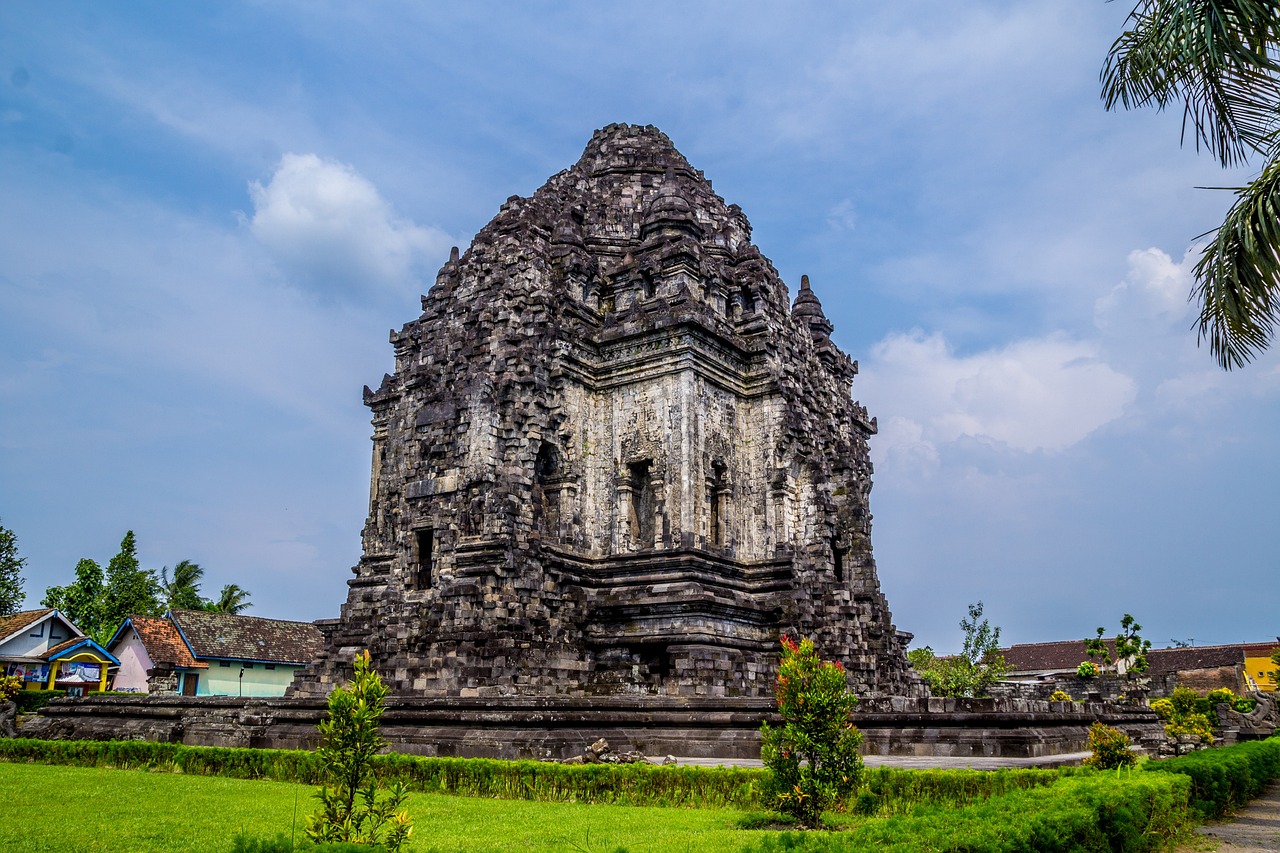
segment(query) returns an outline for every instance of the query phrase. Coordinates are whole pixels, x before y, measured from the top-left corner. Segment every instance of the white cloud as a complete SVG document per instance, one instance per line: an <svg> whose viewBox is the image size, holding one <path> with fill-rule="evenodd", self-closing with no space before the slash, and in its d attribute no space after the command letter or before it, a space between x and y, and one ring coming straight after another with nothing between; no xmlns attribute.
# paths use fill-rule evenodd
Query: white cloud
<svg viewBox="0 0 1280 853"><path fill-rule="evenodd" d="M1120 417L1137 394L1136 382L1100 361L1097 344L1060 335L1014 342L1002 348L958 357L940 334L927 335L918 332L889 335L874 347L861 382L861 397L887 422L875 449L881 460L905 451L918 460L936 459L938 446L970 437L1000 443L1019 451L1061 451L1077 443L1102 426Z"/></svg>
<svg viewBox="0 0 1280 853"><path fill-rule="evenodd" d="M348 165L309 154L285 154L267 185L255 180L248 185L255 212L249 222L252 232L270 250L282 266L324 289L352 293L401 284L424 264L443 261L451 244L449 236L438 229L423 227L397 215L375 186Z"/></svg>
<svg viewBox="0 0 1280 853"><path fill-rule="evenodd" d="M1125 279L1095 303L1095 324L1106 333L1117 334L1135 331L1137 327L1187 325L1185 320L1191 312L1189 297L1193 283L1193 269L1199 248L1192 246L1180 262L1175 263L1169 255L1156 248L1133 250L1128 257L1128 272Z"/></svg>

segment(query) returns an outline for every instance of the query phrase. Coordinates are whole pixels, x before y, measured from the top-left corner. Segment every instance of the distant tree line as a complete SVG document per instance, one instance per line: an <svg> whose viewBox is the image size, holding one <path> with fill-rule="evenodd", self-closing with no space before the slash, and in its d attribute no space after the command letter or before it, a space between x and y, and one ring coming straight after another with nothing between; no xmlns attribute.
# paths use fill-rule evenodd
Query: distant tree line
<svg viewBox="0 0 1280 853"><path fill-rule="evenodd" d="M118 553L109 560L105 572L94 559L84 558L76 564L74 581L64 586L49 586L40 605L59 609L87 635L104 645L125 619L132 615L159 616L171 609L188 609L230 613L238 613L250 607L249 592L234 584L227 584L217 599L205 599L200 594L200 583L205 571L191 560L183 560L175 564L171 577L167 566L162 568L159 577L154 570L140 568L135 534L130 530L124 536Z"/></svg>

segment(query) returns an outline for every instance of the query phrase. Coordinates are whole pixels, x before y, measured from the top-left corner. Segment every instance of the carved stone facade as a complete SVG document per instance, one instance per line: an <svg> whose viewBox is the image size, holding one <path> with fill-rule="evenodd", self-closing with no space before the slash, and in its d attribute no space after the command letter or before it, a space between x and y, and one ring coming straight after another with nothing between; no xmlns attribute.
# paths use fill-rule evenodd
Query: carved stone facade
<svg viewBox="0 0 1280 853"><path fill-rule="evenodd" d="M613 125L595 133L580 160L527 198L511 197L461 256L455 251L422 303L422 316L392 334L396 372L364 394L374 425L370 513L363 532L363 555L323 657L293 685L295 695L321 695L348 676L351 656L367 647L396 695L431 697L569 696L762 697L771 694L780 632L812 636L823 656L843 661L860 694L919 694L903 655L908 636L895 630L878 582L870 544L868 439L876 425L850 396L857 365L829 340L832 328L806 278L794 302L768 259L752 244L750 223L653 127Z"/></svg>

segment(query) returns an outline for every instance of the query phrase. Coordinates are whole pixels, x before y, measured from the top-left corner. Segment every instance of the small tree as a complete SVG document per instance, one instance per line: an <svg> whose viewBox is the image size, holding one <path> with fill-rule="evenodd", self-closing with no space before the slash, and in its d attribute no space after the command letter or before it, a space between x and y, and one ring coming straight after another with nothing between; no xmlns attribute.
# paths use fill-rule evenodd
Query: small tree
<svg viewBox="0 0 1280 853"><path fill-rule="evenodd" d="M1122 671L1127 680L1132 680L1147 670L1149 666L1147 654L1151 647L1151 642L1142 638L1139 633L1143 629L1131 615L1126 613L1121 620L1122 631L1113 639L1115 658L1113 662L1111 651L1104 638L1105 628L1099 627L1095 638L1085 639L1086 653L1090 658L1100 657L1102 668L1111 668L1118 672Z"/></svg>
<svg viewBox="0 0 1280 853"><path fill-rule="evenodd" d="M353 678L346 687L336 688L328 698L328 716L319 726L323 742L319 754L326 782L317 794L322 808L309 817L305 834L315 842L341 842L383 847L390 853L397 853L412 832L409 814L402 807L408 792L402 782L396 782L381 800L378 796L378 781L371 761L386 744L378 732L387 690L380 677L371 669L369 653L365 651L356 658Z"/></svg>
<svg viewBox="0 0 1280 853"><path fill-rule="evenodd" d="M153 571L141 569L137 555L135 534L130 529L122 540L119 553L112 558L107 566L102 601L100 629L95 639L104 644L113 632L131 615L157 616L162 612L159 582Z"/></svg>
<svg viewBox="0 0 1280 853"><path fill-rule="evenodd" d="M219 613L238 614L254 605L249 601L250 592L233 583L224 586L217 600L204 601L203 608L208 611Z"/></svg>
<svg viewBox="0 0 1280 853"><path fill-rule="evenodd" d="M1118 729L1096 722L1089 728L1088 739L1092 754L1084 760L1084 764L1102 770L1117 769L1134 765L1138 759L1131 747L1131 739Z"/></svg>
<svg viewBox="0 0 1280 853"><path fill-rule="evenodd" d="M962 652L958 655L938 657L929 646L910 651L907 656L912 665L929 684L931 693L936 696L959 697L984 696L990 687L1008 673L1008 666L999 651L1000 628L990 626L989 621L983 618L983 602L968 605L968 616L959 623L965 635Z"/></svg>
<svg viewBox="0 0 1280 853"><path fill-rule="evenodd" d="M777 707L783 724L779 729L763 723L761 757L769 773L764 785L765 796L783 812L794 817L803 827L816 827L824 810L856 789L863 765L856 749L862 738L850 718L858 701L848 687L842 664L820 660L811 640L802 639L798 644L784 635L776 688Z"/></svg>

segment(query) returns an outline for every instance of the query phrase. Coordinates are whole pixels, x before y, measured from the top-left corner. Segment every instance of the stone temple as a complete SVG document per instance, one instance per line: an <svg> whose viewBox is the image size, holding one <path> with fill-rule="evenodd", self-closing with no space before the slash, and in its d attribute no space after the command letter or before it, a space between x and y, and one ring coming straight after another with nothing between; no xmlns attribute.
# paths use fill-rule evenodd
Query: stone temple
<svg viewBox="0 0 1280 853"><path fill-rule="evenodd" d="M780 633L812 637L824 657L844 662L852 687L863 696L920 692L903 656L909 635L896 631L877 579L870 541L868 440L876 424L850 395L858 365L835 346L818 297L804 278L794 301L770 262L751 241L751 224L654 127L615 124L595 133L579 161L526 198L512 196L460 257L456 249L422 303L422 315L391 335L396 371L363 396L374 426L370 512L362 534L363 552L339 620L327 627L327 650L292 687L296 696L321 696L349 677L351 658L366 647L397 697L766 697L772 694Z"/></svg>

